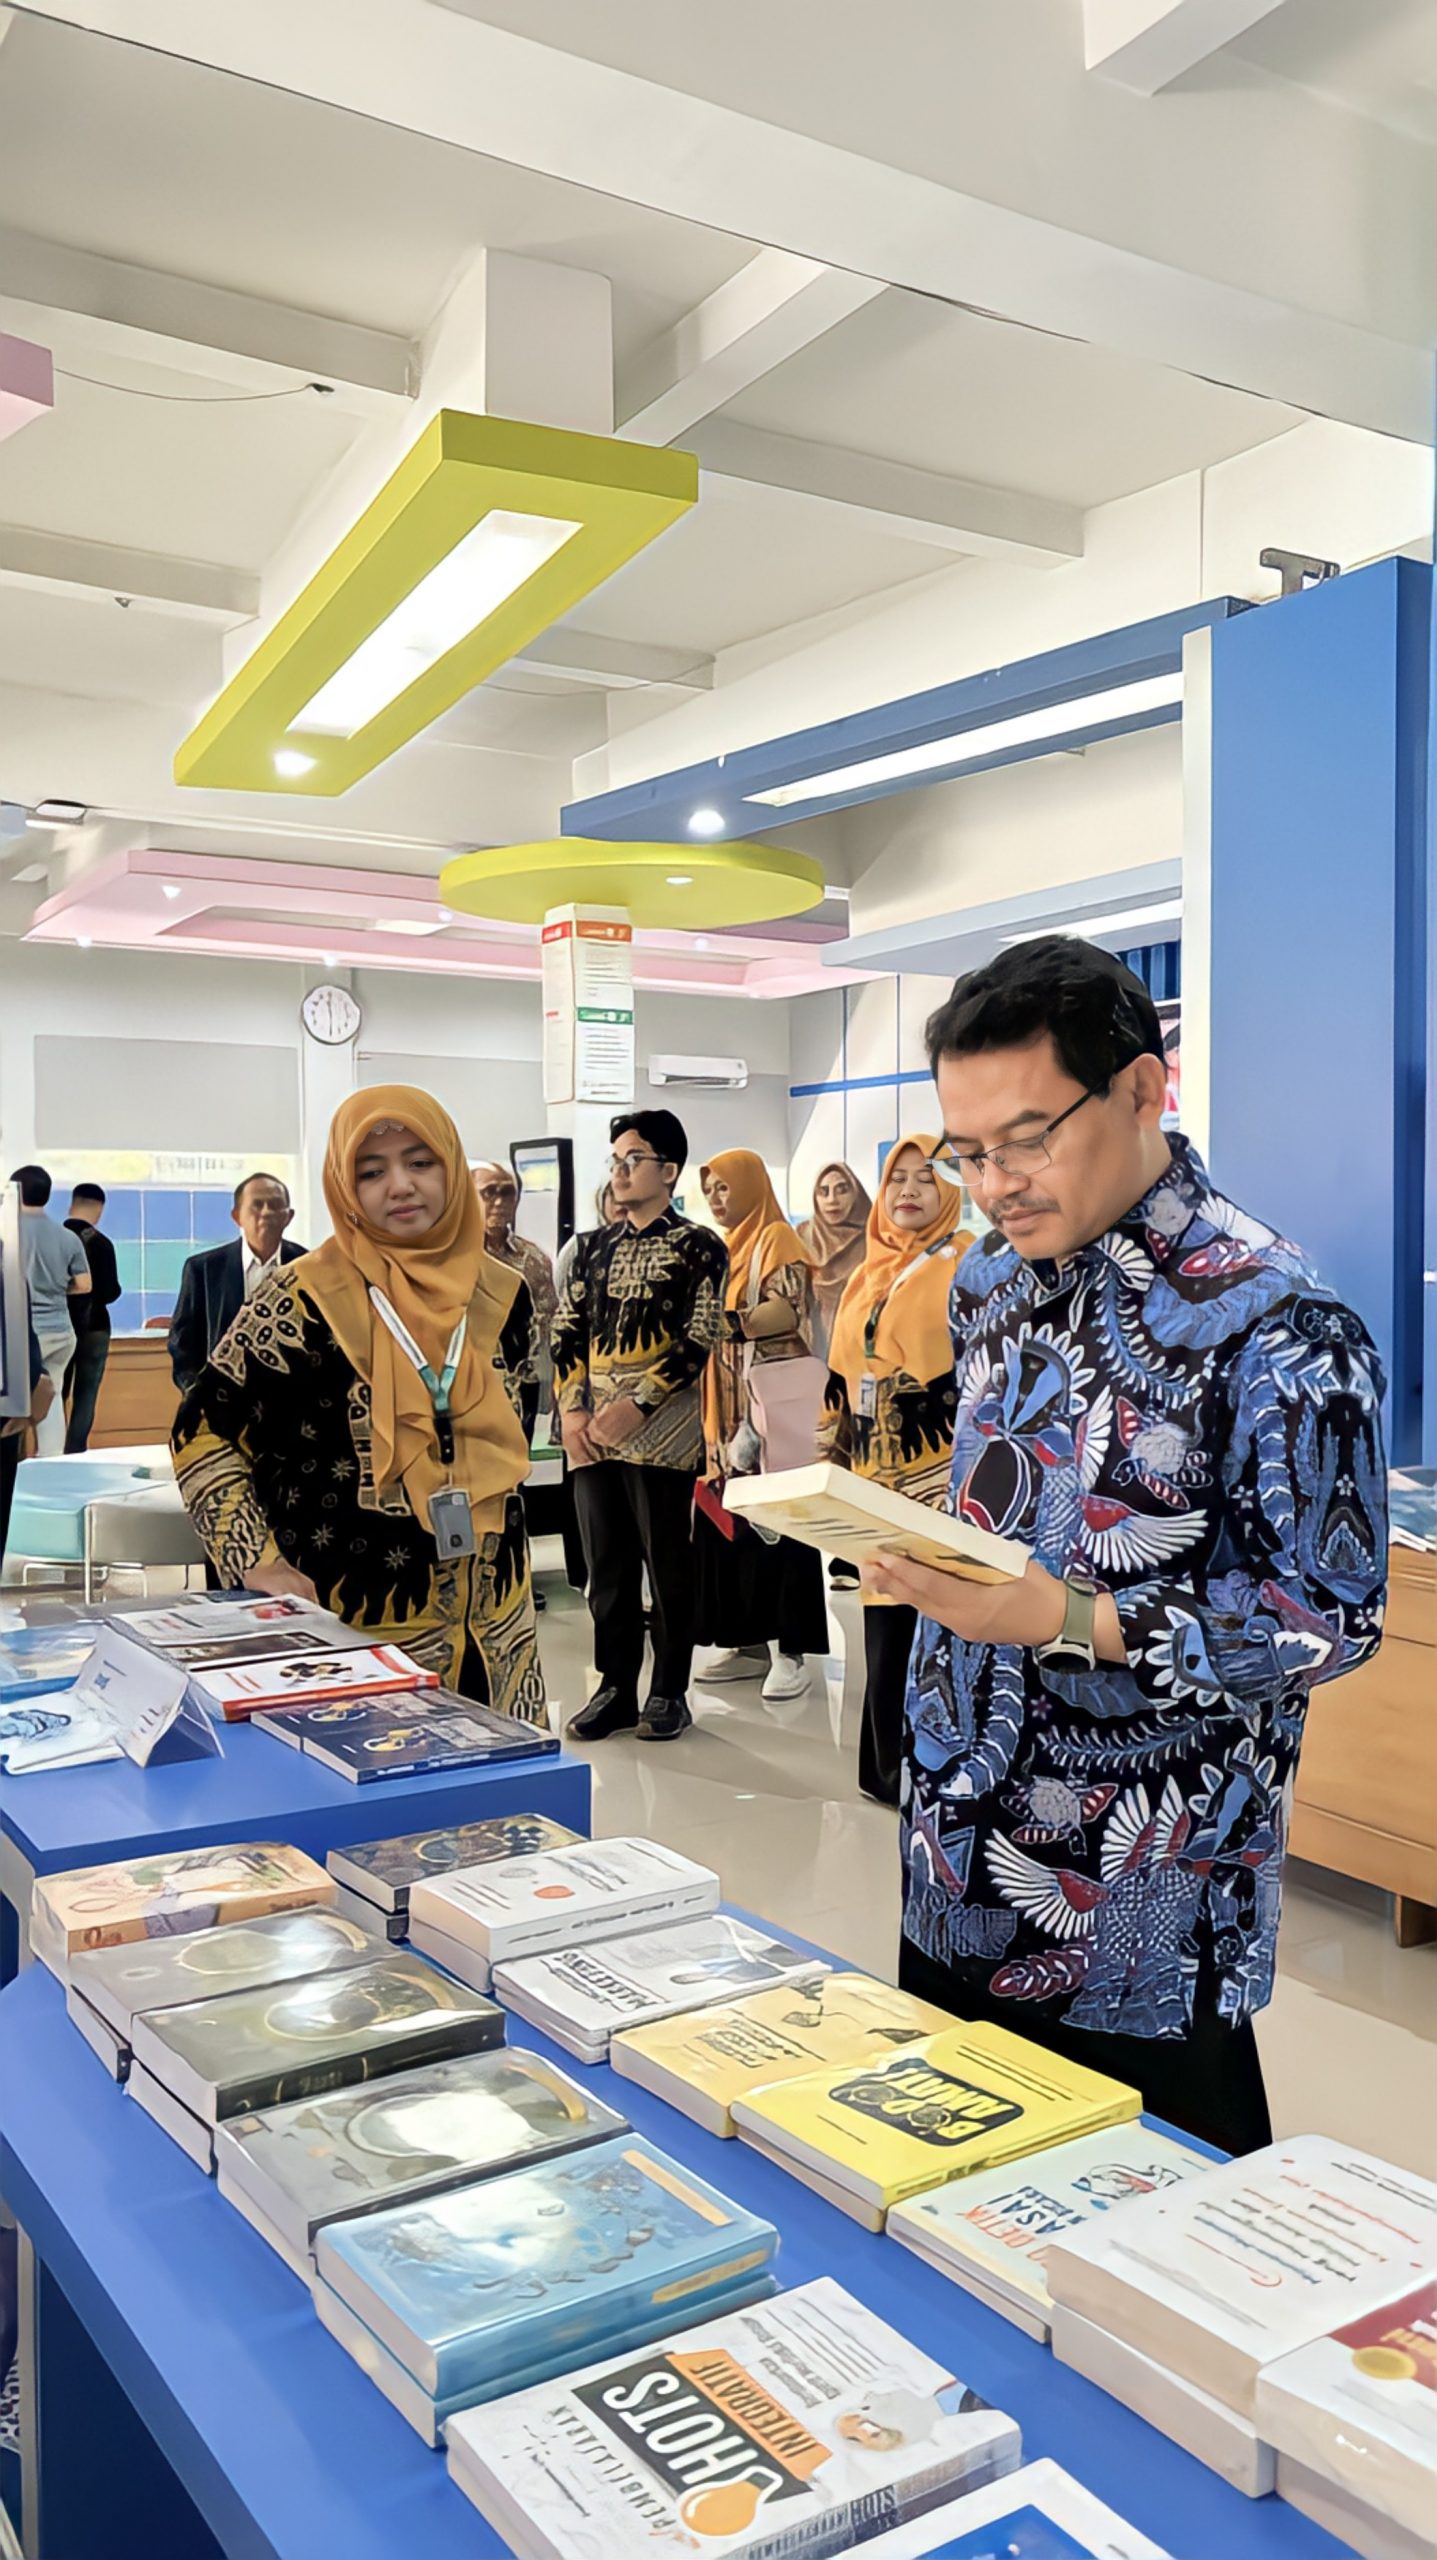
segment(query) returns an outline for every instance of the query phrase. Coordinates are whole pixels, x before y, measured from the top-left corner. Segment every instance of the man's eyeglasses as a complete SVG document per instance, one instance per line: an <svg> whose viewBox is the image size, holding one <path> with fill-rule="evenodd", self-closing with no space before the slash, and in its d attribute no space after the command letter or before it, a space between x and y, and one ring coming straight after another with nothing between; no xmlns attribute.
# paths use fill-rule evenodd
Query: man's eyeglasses
<svg viewBox="0 0 1437 2560"><path fill-rule="evenodd" d="M611 1155L609 1162L612 1174L632 1175L637 1167L647 1162L661 1163L665 1161L652 1153L635 1152L623 1155Z"/></svg>
<svg viewBox="0 0 1437 2560"><path fill-rule="evenodd" d="M971 1188L980 1184L990 1170L1007 1173L1033 1172L1052 1162L1050 1142L1055 1132L1094 1096L1090 1088L1035 1135L1006 1141L994 1148L969 1153L957 1151L945 1137L931 1153L929 1161L942 1168L952 1166Z"/></svg>

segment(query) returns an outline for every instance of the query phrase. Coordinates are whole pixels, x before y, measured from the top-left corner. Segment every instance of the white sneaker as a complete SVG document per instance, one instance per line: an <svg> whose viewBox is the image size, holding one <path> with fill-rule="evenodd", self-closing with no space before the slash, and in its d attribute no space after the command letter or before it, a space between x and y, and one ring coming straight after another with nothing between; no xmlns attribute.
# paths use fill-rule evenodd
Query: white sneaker
<svg viewBox="0 0 1437 2560"><path fill-rule="evenodd" d="M717 1685L764 1677L769 1673L769 1654L767 1646L731 1649L716 1656L710 1664L696 1671L694 1677L699 1683Z"/></svg>
<svg viewBox="0 0 1437 2560"><path fill-rule="evenodd" d="M771 1703L793 1700L805 1694L811 1685L811 1673L805 1657L778 1652L761 1693L764 1700Z"/></svg>

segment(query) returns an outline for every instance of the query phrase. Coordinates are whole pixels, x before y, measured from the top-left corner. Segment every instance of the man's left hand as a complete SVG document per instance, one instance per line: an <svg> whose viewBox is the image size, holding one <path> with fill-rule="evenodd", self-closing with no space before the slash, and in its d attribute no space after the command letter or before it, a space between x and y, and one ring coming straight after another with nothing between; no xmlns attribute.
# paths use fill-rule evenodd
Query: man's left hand
<svg viewBox="0 0 1437 2560"><path fill-rule="evenodd" d="M643 1427L648 1418L643 1408L630 1396L618 1400L593 1417L588 1435L591 1443L601 1448L611 1450L619 1448L632 1439Z"/></svg>
<svg viewBox="0 0 1437 2560"><path fill-rule="evenodd" d="M913 1607L919 1614L971 1643L1033 1647L1048 1643L1059 1633L1065 1616L1066 1594L1062 1583L1033 1560L1020 1578L992 1583L974 1580L893 1556L863 1567L862 1586L876 1596Z"/></svg>

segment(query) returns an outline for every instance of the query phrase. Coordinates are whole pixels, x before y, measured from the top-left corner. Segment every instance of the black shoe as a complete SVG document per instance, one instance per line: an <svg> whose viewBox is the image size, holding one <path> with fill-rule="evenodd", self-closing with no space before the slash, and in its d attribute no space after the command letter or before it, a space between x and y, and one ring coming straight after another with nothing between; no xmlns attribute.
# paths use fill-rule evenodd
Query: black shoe
<svg viewBox="0 0 1437 2560"><path fill-rule="evenodd" d="M638 1723L638 1737L646 1741L675 1739L691 1726L694 1720L686 1697L668 1698L651 1696L646 1703Z"/></svg>
<svg viewBox="0 0 1437 2560"><path fill-rule="evenodd" d="M567 1728L568 1734L580 1740L595 1740L605 1738L617 1732L637 1728L640 1722L637 1699L623 1694L611 1684L604 1684L571 1720Z"/></svg>

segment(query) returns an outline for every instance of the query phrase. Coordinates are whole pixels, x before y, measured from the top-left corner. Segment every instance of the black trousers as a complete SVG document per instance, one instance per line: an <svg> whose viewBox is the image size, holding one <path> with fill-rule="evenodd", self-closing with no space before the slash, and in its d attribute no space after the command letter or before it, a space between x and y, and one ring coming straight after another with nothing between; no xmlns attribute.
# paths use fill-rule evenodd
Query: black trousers
<svg viewBox="0 0 1437 2560"><path fill-rule="evenodd" d="M1271 2142L1271 2126L1254 2030L1250 2020L1236 2027L1219 2018L1210 1967L1200 1962L1189 2035L1180 2039L1152 2039L1071 2028L1033 2016L1028 2002L995 1999L905 1940L900 1940L900 1987L965 2019L986 2019L1024 2036L1054 2054L1109 2075L1141 2091L1144 2111L1231 2155L1244 2155Z"/></svg>
<svg viewBox="0 0 1437 2560"><path fill-rule="evenodd" d="M24 1440L23 1432L0 1437L0 1565L3 1565L17 1471Z"/></svg>
<svg viewBox="0 0 1437 2560"><path fill-rule="evenodd" d="M907 1673L917 1626L917 1612L908 1606L865 1606L863 1611L866 1676L858 1759L859 1784L865 1793L896 1808L899 1802Z"/></svg>
<svg viewBox="0 0 1437 2560"><path fill-rule="evenodd" d="M87 1451L111 1339L110 1331L107 1327L98 1331L88 1331L77 1336L75 1349L65 1375L64 1394L71 1405L64 1447L67 1454Z"/></svg>
<svg viewBox="0 0 1437 2560"><path fill-rule="evenodd" d="M653 1694L663 1698L684 1698L690 1683L694 1639L692 1514L694 1477L677 1469L644 1467L612 1460L578 1468L571 1479L588 1568L588 1595L595 1636L595 1660L602 1683L636 1699L644 1659L643 1569L646 1565L652 1602Z"/></svg>

